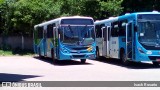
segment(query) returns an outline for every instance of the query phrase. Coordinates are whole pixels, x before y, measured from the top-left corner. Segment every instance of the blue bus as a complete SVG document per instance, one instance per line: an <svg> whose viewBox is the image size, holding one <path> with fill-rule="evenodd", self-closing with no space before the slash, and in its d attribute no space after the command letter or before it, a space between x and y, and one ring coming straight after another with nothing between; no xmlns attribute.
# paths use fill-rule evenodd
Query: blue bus
<svg viewBox="0 0 160 90"><path fill-rule="evenodd" d="M124 15L95 22L96 31L96 35L99 35L100 37L101 38L96 38L97 43L96 49L97 49L97 57L102 56L104 56L108 58L116 58L117 60L121 60L123 64L127 64L130 62L128 61L141 62L152 62L155 66L159 66L160 58L160 13L156 11L152 11L154 12L146 12L132 13L128 13ZM97 40L98 39L101 39L101 42L98 43L99 40ZM103 49L98 49L101 48ZM102 54L99 53L101 52Z"/></svg>
<svg viewBox="0 0 160 90"><path fill-rule="evenodd" d="M86 59L95 59L96 57L96 50L95 33L95 29L94 22L93 18L89 17L79 16L72 16L68 17L62 17L39 24L34 26L33 36L34 38L34 52L40 56L38 57L48 57L52 58L54 63L58 60L63 60L80 59L81 61L81 63L85 63Z"/></svg>

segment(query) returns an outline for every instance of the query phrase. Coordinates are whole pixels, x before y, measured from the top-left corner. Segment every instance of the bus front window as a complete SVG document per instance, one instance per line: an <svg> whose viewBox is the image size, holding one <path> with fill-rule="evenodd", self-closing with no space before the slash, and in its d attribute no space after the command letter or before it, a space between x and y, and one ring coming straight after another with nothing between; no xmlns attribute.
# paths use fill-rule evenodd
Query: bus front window
<svg viewBox="0 0 160 90"><path fill-rule="evenodd" d="M93 43L95 39L94 28L94 26L89 26L85 25L81 26L75 25L71 26L73 25L64 25L66 26L61 26L60 29L60 39L63 44L79 45L89 45Z"/></svg>
<svg viewBox="0 0 160 90"><path fill-rule="evenodd" d="M159 28L160 24L160 20L157 19L160 19L160 18L155 18L157 17L153 18L149 18L154 16L150 15L146 15L148 16L144 15L146 16L141 16L141 19L138 20L138 31L139 39L140 43L141 43L146 46L158 46L159 48L160 44L160 26Z"/></svg>

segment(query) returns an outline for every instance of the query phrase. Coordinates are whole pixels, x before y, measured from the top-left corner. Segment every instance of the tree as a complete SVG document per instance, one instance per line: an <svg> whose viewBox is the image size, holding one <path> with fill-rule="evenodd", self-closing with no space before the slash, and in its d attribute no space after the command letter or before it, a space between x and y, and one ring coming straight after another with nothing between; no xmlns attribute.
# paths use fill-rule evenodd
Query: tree
<svg viewBox="0 0 160 90"><path fill-rule="evenodd" d="M158 10L159 12L160 8L160 5L159 7L160 1L158 0L124 0L122 3L123 8L124 6L123 14L127 12L129 13L136 12L145 12L149 11Z"/></svg>
<svg viewBox="0 0 160 90"><path fill-rule="evenodd" d="M60 16L60 8L59 10L60 6L58 1L57 3L56 0L44 0L46 1L38 0L20 0L14 5L16 6L16 10L14 12L14 16L11 20L14 24L13 23L15 29L19 31L17 32L21 32L24 34L28 34L32 35L33 26L36 24L43 22L41 21L46 21L57 17ZM23 28L23 32L22 29L22 28ZM24 27L26 28L24 28L22 27Z"/></svg>
<svg viewBox="0 0 160 90"><path fill-rule="evenodd" d="M73 15L88 16L92 17L95 19L104 19L109 17L110 16L115 16L121 13L123 8L122 9L121 4L122 0L102 0L104 1L98 0L54 0L0 0L0 4L2 21L3 26L1 29L2 33L8 35L16 34L30 35L31 37L34 25L38 24L42 22L50 20L58 17L65 16L75 16ZM3 32L2 30L3 28Z"/></svg>
<svg viewBox="0 0 160 90"><path fill-rule="evenodd" d="M87 1L83 0L77 0L79 1L75 0L63 0L61 7L61 16L68 16L81 15L82 14L82 10L84 7L84 3Z"/></svg>
<svg viewBox="0 0 160 90"><path fill-rule="evenodd" d="M103 14L104 17L113 16L117 16L121 14L123 10L123 7L121 7L121 2L122 4L123 0L107 0L107 2L104 1L100 2L101 6L101 11L105 11L108 12L108 15Z"/></svg>
<svg viewBox="0 0 160 90"><path fill-rule="evenodd" d="M10 22L11 17L13 17L14 5L14 3L18 0L1 0L0 4L1 12L2 25L1 28L3 31L2 33L5 35L7 34L12 26L12 22Z"/></svg>
<svg viewBox="0 0 160 90"><path fill-rule="evenodd" d="M101 15L101 10L100 9L101 5L100 4L100 0L92 0L94 1L90 0L86 0L86 2L85 2L83 7L82 10L82 15L93 17L95 19L99 19Z"/></svg>

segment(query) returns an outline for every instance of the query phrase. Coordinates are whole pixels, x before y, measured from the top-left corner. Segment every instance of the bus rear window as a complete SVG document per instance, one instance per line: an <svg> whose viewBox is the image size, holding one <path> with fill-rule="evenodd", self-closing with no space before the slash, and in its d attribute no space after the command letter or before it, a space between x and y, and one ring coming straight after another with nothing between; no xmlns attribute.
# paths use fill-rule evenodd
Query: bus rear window
<svg viewBox="0 0 160 90"><path fill-rule="evenodd" d="M91 19L63 19L62 21L61 19L61 24L65 24L78 25L93 25L93 20Z"/></svg>

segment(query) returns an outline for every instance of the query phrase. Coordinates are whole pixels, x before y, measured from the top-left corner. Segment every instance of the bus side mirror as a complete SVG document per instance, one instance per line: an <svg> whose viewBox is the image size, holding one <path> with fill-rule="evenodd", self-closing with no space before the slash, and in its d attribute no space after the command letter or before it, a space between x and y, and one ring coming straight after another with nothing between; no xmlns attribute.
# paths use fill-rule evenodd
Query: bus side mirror
<svg viewBox="0 0 160 90"><path fill-rule="evenodd" d="M135 25L134 27L134 31L137 32L137 26Z"/></svg>

